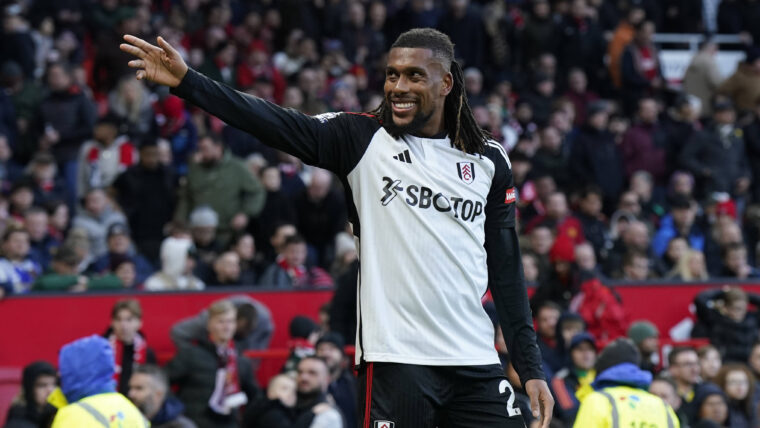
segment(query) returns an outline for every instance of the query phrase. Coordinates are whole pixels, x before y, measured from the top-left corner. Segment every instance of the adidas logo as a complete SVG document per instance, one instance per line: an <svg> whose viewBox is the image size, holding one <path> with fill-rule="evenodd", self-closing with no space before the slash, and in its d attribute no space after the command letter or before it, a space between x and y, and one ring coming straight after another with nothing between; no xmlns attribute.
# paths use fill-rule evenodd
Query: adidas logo
<svg viewBox="0 0 760 428"><path fill-rule="evenodd" d="M393 159L401 161L407 163L411 164L412 162L409 154L409 150L404 150L404 152L400 153L397 155L393 156Z"/></svg>

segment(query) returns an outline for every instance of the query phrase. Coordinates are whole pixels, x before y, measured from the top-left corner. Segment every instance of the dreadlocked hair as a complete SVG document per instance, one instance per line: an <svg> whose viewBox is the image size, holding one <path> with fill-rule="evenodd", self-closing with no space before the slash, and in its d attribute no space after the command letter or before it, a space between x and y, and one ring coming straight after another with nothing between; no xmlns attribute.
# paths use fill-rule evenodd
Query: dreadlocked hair
<svg viewBox="0 0 760 428"><path fill-rule="evenodd" d="M482 154L485 150L486 142L492 137L489 133L478 126L467 99L464 82L464 74L462 68L454 58L454 45L447 35L434 29L429 28L411 29L400 35L390 48L417 48L430 49L435 57L444 63L452 74L453 80L452 90L446 97L444 105L444 126L453 146L466 153L475 154ZM385 98L381 104L370 113L382 119L390 118L390 109Z"/></svg>

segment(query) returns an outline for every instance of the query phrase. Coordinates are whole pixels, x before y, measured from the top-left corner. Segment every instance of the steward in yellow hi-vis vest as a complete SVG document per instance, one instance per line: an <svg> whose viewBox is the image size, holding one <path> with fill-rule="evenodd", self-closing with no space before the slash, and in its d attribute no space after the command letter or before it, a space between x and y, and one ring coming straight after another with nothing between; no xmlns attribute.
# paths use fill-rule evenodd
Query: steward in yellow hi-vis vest
<svg viewBox="0 0 760 428"><path fill-rule="evenodd" d="M139 411L126 397L116 392L114 379L114 356L112 348L106 339L93 335L64 345L59 354L59 366L61 387L50 396L48 401L59 408L51 428L148 428L150 424Z"/></svg>
<svg viewBox="0 0 760 428"><path fill-rule="evenodd" d="M639 368L641 357L639 351L630 339L617 339L603 350L596 363L597 376L592 385L595 391L584 397L575 421L574 428L680 428L680 423L673 410L664 400L646 391L652 379L652 374Z"/></svg>

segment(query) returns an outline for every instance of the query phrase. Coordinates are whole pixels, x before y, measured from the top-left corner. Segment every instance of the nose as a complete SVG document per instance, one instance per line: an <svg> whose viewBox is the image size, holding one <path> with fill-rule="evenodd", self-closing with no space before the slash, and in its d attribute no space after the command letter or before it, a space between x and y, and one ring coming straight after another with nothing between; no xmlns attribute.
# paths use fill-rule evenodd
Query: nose
<svg viewBox="0 0 760 428"><path fill-rule="evenodd" d="M393 88L393 93L395 94L404 93L408 92L409 88L408 87L408 82L406 78L402 75L397 79L396 83Z"/></svg>

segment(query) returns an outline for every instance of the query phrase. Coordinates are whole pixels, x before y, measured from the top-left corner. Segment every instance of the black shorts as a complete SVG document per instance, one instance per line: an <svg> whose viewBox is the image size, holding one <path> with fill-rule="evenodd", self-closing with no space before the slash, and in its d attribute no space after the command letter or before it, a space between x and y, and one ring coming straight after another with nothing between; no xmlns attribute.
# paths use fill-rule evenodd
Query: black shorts
<svg viewBox="0 0 760 428"><path fill-rule="evenodd" d="M500 365L474 366L426 366L391 363L364 363L360 369L359 428L524 428L525 424L515 401L515 393L506 378Z"/></svg>

